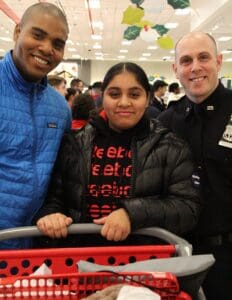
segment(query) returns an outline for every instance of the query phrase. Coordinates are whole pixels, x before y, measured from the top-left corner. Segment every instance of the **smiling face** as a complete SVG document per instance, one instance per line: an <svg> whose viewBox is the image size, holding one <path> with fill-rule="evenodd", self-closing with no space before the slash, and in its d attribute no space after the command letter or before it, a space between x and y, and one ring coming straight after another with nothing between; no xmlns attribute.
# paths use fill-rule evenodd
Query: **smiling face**
<svg viewBox="0 0 232 300"><path fill-rule="evenodd" d="M15 46L13 52L13 59L19 71L26 81L38 82L60 63L63 57L65 44L68 34L68 29L66 24L60 19L50 14L43 13L39 12L33 13L23 25L17 24L15 30L14 34Z"/></svg>
<svg viewBox="0 0 232 300"><path fill-rule="evenodd" d="M107 116L109 120L109 126L116 131L120 132L120 131L132 128L138 123L144 114L145 110L148 105L148 97L146 92L142 85L136 80L135 75L129 72L125 71L113 77L104 91L103 96L103 106Z"/></svg>
<svg viewBox="0 0 232 300"><path fill-rule="evenodd" d="M200 103L204 101L216 88L218 84L218 73L221 67L222 61L222 56L217 53L216 46L209 36L204 33L196 32L187 35L179 41L176 47L176 56L175 63L173 66L174 71L177 77L183 86L186 94L190 100L196 103Z"/></svg>

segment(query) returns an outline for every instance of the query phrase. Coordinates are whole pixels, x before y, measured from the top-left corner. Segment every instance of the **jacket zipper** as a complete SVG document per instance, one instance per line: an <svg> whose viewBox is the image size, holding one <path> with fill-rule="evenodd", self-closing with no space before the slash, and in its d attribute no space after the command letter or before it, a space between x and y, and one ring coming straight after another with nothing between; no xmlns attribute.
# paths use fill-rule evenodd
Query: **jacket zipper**
<svg viewBox="0 0 232 300"><path fill-rule="evenodd" d="M136 176L135 171L137 167L137 148L135 138L133 138L131 142L132 161L132 171L131 182L131 186L130 195L129 193L130 198L132 198L135 192L135 182Z"/></svg>
<svg viewBox="0 0 232 300"><path fill-rule="evenodd" d="M31 160L32 158L33 176L33 194L32 192L33 203L37 203L38 199L38 177L36 165L36 158L37 138L37 133L35 121L34 111L33 106L35 102L37 91L36 86L33 90L33 91L30 98L30 112L32 123L32 149L31 153L32 155ZM38 209L33 207L31 207L35 209L34 210L32 214L30 219L30 223Z"/></svg>

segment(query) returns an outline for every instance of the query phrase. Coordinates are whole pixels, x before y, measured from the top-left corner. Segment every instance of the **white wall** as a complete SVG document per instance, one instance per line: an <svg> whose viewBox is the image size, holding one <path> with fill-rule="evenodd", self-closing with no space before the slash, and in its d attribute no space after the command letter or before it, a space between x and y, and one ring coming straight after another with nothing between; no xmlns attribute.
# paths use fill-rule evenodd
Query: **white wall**
<svg viewBox="0 0 232 300"><path fill-rule="evenodd" d="M220 70L219 77L228 77L232 78L232 62L223 62L221 72Z"/></svg>
<svg viewBox="0 0 232 300"><path fill-rule="evenodd" d="M161 62L143 62L137 61L136 63L142 67L145 71L148 76L156 74L158 74L165 77L165 81L167 81L167 83L172 83L170 82L177 81L175 75L172 69L172 63L167 61ZM110 67L119 62L117 61L108 61L92 60L91 63L90 74L90 78L91 84L95 82L96 81L102 81L105 74ZM232 62L223 62L222 68L219 74L219 77L228 77L228 73L232 75Z"/></svg>

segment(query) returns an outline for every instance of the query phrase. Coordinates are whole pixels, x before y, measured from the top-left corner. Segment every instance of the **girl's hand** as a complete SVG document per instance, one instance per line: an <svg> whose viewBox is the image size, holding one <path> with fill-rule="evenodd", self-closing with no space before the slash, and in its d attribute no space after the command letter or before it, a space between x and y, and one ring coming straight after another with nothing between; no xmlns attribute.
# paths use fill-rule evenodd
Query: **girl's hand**
<svg viewBox="0 0 232 300"><path fill-rule="evenodd" d="M73 222L72 218L66 216L66 215L59 213L54 213L48 215L41 218L37 221L37 226L40 231L45 235L47 235L52 238L64 238L67 236L68 232L67 227Z"/></svg>
<svg viewBox="0 0 232 300"><path fill-rule="evenodd" d="M93 221L94 223L99 225L103 225L101 232L102 236L106 238L107 240L116 241L120 241L125 240L130 233L131 231L131 226L129 216L125 209L121 208L114 211L107 216L99 219L94 219Z"/></svg>

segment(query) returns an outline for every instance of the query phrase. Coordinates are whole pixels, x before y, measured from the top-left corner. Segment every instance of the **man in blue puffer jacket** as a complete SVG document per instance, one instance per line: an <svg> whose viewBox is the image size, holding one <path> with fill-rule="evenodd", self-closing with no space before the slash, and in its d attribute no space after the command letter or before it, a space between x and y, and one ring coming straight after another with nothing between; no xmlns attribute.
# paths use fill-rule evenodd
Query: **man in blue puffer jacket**
<svg viewBox="0 0 232 300"><path fill-rule="evenodd" d="M61 10L53 4L47 3L39 3L29 7L25 12L20 22L15 28L14 35L15 45L13 51L8 52L0 62L0 184L0 229L30 225L34 215L43 203L51 173L63 133L70 128L71 120L70 110L64 98L50 86L47 83L46 75L59 64L63 57L65 43L68 36L68 26L66 18ZM0 248L24 248L30 246L30 241L22 239L13 239L0 243Z"/></svg>

